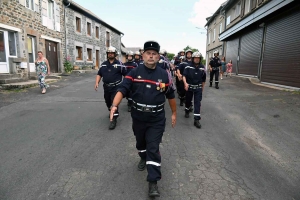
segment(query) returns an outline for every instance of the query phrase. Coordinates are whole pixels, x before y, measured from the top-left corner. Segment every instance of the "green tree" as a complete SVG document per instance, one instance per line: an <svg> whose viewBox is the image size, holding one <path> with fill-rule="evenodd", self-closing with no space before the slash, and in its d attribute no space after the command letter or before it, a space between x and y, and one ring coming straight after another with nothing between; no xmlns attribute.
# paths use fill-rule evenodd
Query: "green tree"
<svg viewBox="0 0 300 200"><path fill-rule="evenodd" d="M187 49L191 49L194 53L195 52L200 50L193 48L188 45L188 46L184 48L184 51L189 50Z"/></svg>
<svg viewBox="0 0 300 200"><path fill-rule="evenodd" d="M173 58L175 54L171 53L167 53L167 58L171 61Z"/></svg>

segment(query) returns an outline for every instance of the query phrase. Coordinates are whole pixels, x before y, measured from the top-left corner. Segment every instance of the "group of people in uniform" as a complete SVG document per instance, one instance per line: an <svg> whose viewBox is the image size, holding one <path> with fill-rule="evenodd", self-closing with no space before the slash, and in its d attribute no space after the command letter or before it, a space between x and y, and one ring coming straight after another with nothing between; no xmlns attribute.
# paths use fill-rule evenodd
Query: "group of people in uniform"
<svg viewBox="0 0 300 200"><path fill-rule="evenodd" d="M200 111L202 96L206 80L206 72L205 68L201 63L203 57L200 52L194 52L190 49L186 51L180 51L173 64L167 59L167 52L160 49L160 45L155 41L148 41L144 43L144 48L136 52L128 51L126 55L127 62L123 64L122 62L116 59L117 51L114 47L107 48L107 61L102 63L97 75L94 88L97 91L100 81L103 80L104 97L106 105L110 113L110 122L109 129L115 129L119 115L118 108L123 98L127 98L128 111L131 112L133 132L136 138L136 146L140 159L137 169L141 171L147 168L148 173L147 180L149 183L149 197L155 197L160 196L157 185L157 181L161 180L161 155L159 151L159 144L161 143L163 134L165 130L166 120L164 107L167 98L172 112L171 117L172 128L176 123L177 114L176 107L175 92L176 88L173 82L172 73L176 76L176 85L181 107L185 103L185 117L189 119L189 113L194 110L194 126L201 129L200 118L201 120ZM216 57L215 61L211 61L210 65L212 69L218 62ZM216 79L216 87L218 85ZM192 105L194 102L194 109Z"/></svg>

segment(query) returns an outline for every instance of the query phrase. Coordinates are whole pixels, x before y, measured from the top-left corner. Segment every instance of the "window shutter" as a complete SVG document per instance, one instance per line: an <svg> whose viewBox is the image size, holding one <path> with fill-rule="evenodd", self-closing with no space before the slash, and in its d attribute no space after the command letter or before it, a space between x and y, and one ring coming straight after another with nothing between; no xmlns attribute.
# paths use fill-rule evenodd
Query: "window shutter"
<svg viewBox="0 0 300 200"><path fill-rule="evenodd" d="M244 16L245 8L245 0L242 0L241 3L241 10L240 17L243 17Z"/></svg>
<svg viewBox="0 0 300 200"><path fill-rule="evenodd" d="M55 30L59 32L60 32L60 8L58 4L54 1L54 12L55 18L54 16L55 26Z"/></svg>
<svg viewBox="0 0 300 200"><path fill-rule="evenodd" d="M26 5L26 4L25 0L19 0L19 3L24 6Z"/></svg>
<svg viewBox="0 0 300 200"><path fill-rule="evenodd" d="M41 8L42 22L43 26L48 26L48 10L47 12L48 5L48 1L46 0L42 0L41 2L42 10Z"/></svg>
<svg viewBox="0 0 300 200"><path fill-rule="evenodd" d="M39 13L40 11L39 0L34 0L34 10Z"/></svg>
<svg viewBox="0 0 300 200"><path fill-rule="evenodd" d="M264 0L258 0L258 5L260 5L263 1Z"/></svg>
<svg viewBox="0 0 300 200"><path fill-rule="evenodd" d="M256 4L257 0L252 0L251 3L251 9L252 9L256 8Z"/></svg>

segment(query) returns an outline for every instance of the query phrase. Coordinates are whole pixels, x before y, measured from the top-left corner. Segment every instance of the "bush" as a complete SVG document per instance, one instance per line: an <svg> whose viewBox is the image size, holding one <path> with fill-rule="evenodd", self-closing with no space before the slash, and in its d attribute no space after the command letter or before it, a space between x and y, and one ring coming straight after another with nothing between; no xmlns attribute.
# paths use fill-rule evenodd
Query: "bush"
<svg viewBox="0 0 300 200"><path fill-rule="evenodd" d="M70 61L70 56L68 56L65 61L63 65L64 65L64 68L65 72L69 73L73 70L73 66L71 62Z"/></svg>

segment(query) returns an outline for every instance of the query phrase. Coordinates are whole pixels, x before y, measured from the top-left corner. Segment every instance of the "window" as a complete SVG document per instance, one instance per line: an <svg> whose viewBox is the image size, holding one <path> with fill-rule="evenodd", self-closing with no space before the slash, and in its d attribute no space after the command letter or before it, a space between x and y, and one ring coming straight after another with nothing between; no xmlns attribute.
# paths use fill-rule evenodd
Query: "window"
<svg viewBox="0 0 300 200"><path fill-rule="evenodd" d="M27 44L28 48L27 46L28 53L29 63L34 63L35 61L35 53L36 55L35 48L35 37L31 36L28 35L27 38Z"/></svg>
<svg viewBox="0 0 300 200"><path fill-rule="evenodd" d="M106 34L106 47L109 47L110 45L110 32L107 31Z"/></svg>
<svg viewBox="0 0 300 200"><path fill-rule="evenodd" d="M215 34L216 36L215 32L216 32L214 28L213 39L214 42L215 40Z"/></svg>
<svg viewBox="0 0 300 200"><path fill-rule="evenodd" d="M238 3L235 8L234 14L235 12L235 18L239 16L240 16L241 10L241 5L242 4Z"/></svg>
<svg viewBox="0 0 300 200"><path fill-rule="evenodd" d="M82 60L82 47L76 46L76 60Z"/></svg>
<svg viewBox="0 0 300 200"><path fill-rule="evenodd" d="M9 55L12 56L17 56L16 45L16 33L14 32L8 32L8 36L9 50Z"/></svg>
<svg viewBox="0 0 300 200"><path fill-rule="evenodd" d="M92 49L87 48L87 61L92 61Z"/></svg>
<svg viewBox="0 0 300 200"><path fill-rule="evenodd" d="M0 62L6 62L6 48L5 41L4 32L0 30Z"/></svg>
<svg viewBox="0 0 300 200"><path fill-rule="evenodd" d="M99 39L99 28L100 27L96 26L95 31L96 35L95 33L96 37L97 38Z"/></svg>
<svg viewBox="0 0 300 200"><path fill-rule="evenodd" d="M246 14L247 13L250 11L251 5L251 0L246 0L246 1L245 5L247 6Z"/></svg>
<svg viewBox="0 0 300 200"><path fill-rule="evenodd" d="M222 23L220 23L219 29L219 33L223 32L222 31Z"/></svg>
<svg viewBox="0 0 300 200"><path fill-rule="evenodd" d="M54 11L54 4L52 0L48 0L48 18L50 19L54 19L53 15Z"/></svg>
<svg viewBox="0 0 300 200"><path fill-rule="evenodd" d="M87 35L91 36L91 23L87 22Z"/></svg>
<svg viewBox="0 0 300 200"><path fill-rule="evenodd" d="M77 32L81 32L81 19L78 17L76 17L76 30Z"/></svg>
<svg viewBox="0 0 300 200"><path fill-rule="evenodd" d="M230 16L228 16L226 20L226 25L229 25L230 23Z"/></svg>
<svg viewBox="0 0 300 200"><path fill-rule="evenodd" d="M34 10L34 0L26 0L25 3L25 7L30 8L28 9Z"/></svg>
<svg viewBox="0 0 300 200"><path fill-rule="evenodd" d="M208 35L208 44L210 44L210 32Z"/></svg>

